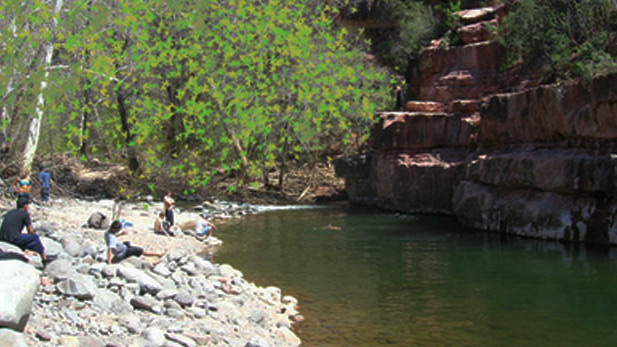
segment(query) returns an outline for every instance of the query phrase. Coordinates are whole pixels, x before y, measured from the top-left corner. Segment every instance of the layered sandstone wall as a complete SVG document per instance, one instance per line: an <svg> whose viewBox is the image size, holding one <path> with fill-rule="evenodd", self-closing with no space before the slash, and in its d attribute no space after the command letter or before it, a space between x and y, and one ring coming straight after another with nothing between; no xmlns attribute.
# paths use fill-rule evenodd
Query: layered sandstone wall
<svg viewBox="0 0 617 347"><path fill-rule="evenodd" d="M447 114L383 113L372 135L373 153L362 155L362 170L353 169L354 158L348 158L346 163L337 162L337 173L346 178L350 200L356 203L372 205L392 210L414 213L442 213L455 215L462 224L480 229L539 238L617 245L617 87L617 74L595 78L590 85L575 83L538 87L522 92L494 95L483 104L476 120Z"/></svg>
<svg viewBox="0 0 617 347"><path fill-rule="evenodd" d="M534 237L604 244L617 244L617 87L617 74L597 77L588 86L581 83L572 83L534 88L525 92L497 95L490 98L481 111L481 123L477 139L479 145L477 158L468 163L453 195L453 212L463 224L483 229Z"/></svg>

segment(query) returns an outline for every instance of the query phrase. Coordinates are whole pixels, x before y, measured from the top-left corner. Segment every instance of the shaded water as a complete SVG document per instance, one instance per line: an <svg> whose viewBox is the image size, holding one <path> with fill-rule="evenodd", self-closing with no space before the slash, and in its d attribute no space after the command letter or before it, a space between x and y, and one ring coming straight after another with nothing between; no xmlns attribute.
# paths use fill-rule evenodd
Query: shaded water
<svg viewBox="0 0 617 347"><path fill-rule="evenodd" d="M214 261L230 264L244 273L245 278L261 286L272 285L280 287L285 295L292 295L300 300L299 311L307 320L293 327L305 346L451 345L552 346L608 346L617 344L617 268L613 249L589 249L552 242L519 239L465 229L446 216L399 216L371 210L343 206L338 207L272 212L247 217L222 226L217 234L225 243ZM326 227L329 223L342 228L337 232Z"/></svg>

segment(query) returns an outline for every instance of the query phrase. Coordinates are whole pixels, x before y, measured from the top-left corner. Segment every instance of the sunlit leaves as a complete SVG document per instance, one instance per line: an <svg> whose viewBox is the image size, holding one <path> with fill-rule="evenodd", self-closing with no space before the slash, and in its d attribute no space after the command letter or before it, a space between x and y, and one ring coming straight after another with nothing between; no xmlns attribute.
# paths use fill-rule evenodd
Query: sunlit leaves
<svg viewBox="0 0 617 347"><path fill-rule="evenodd" d="M58 63L70 67L55 72L56 93L47 94L57 121L70 143L65 148L76 150L78 141L91 137L98 151L101 146L120 152L129 147L136 148L147 174L163 174L181 178L193 185L205 185L216 172L239 170L247 176L246 181L253 182L261 176L264 169L281 165L288 159L314 160L315 153L332 141L340 141L370 124L374 109L373 98L382 82L382 75L365 63L360 53L348 48L343 32L334 31L328 15L317 5L306 6L301 0L167 1L100 1L73 0L67 6L57 38ZM13 56L24 42L35 47L48 36L43 24L45 16L22 16L32 11L13 2L0 3L3 41L0 81L6 85L37 76L35 71L29 75L20 72L32 56ZM127 108L129 132L124 131L119 120L118 94L123 96ZM9 30L12 22L29 30ZM88 122L81 122L87 113L90 118ZM32 2L43 7L43 2Z"/></svg>

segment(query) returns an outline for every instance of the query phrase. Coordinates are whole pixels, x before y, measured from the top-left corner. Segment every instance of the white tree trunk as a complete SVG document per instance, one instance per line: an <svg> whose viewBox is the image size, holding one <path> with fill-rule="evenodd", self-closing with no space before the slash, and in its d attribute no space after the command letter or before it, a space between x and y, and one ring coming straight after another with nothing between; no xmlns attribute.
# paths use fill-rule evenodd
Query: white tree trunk
<svg viewBox="0 0 617 347"><path fill-rule="evenodd" d="M30 124L23 157L22 168L26 168L30 169L38 146L42 116L43 116L44 98L43 94L47 84L48 73L48 69L51 64L53 53L53 42L51 38L47 45L44 63L45 75L41 83L41 88L35 108L35 114ZM56 0L56 4L51 31L54 32L57 25L57 19L63 4L63 0Z"/></svg>

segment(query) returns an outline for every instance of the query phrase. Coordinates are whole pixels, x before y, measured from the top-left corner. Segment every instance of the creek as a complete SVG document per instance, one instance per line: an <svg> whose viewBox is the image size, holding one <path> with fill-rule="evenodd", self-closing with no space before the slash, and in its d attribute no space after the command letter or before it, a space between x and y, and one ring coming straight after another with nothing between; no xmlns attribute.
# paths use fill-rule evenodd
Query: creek
<svg viewBox="0 0 617 347"><path fill-rule="evenodd" d="M306 320L293 327L305 346L455 345L538 345L547 346L612 345L617 339L617 249L593 248L486 233L461 227L455 220L445 216L400 215L370 209L338 205L301 209L275 210L245 217L221 225L216 235L225 242L213 260L220 263L228 263L243 272L245 278L261 286L273 285L281 288L284 295L291 295L299 299L299 310ZM328 224L341 228L337 231L327 228Z"/></svg>

